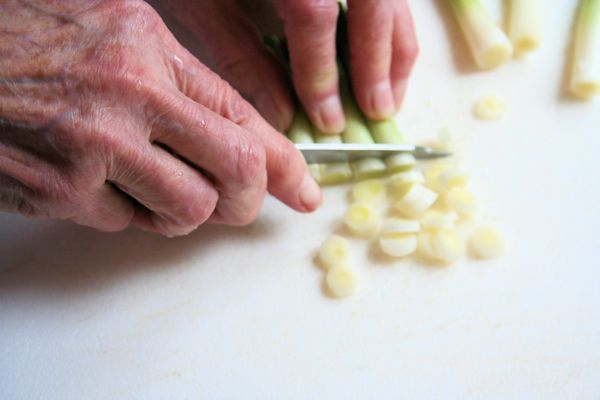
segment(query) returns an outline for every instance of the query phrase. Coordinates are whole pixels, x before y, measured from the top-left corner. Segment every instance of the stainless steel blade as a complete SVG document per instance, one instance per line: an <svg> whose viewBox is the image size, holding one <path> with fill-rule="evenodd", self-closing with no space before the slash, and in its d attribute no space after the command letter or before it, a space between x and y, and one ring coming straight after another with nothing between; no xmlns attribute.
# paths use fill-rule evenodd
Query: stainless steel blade
<svg viewBox="0 0 600 400"><path fill-rule="evenodd" d="M355 144L345 143L341 144L331 143L303 143L295 145L302 153L308 163L350 162L366 158L384 158L398 154L407 153L413 154L418 159L430 159L451 156L450 152L442 152L436 151L428 147L409 145L383 144Z"/></svg>

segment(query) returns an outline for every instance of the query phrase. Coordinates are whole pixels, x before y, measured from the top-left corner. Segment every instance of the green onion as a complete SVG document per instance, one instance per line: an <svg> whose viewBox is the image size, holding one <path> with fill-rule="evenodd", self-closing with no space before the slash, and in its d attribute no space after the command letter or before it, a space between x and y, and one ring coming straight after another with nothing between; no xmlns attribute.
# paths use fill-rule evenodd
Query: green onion
<svg viewBox="0 0 600 400"><path fill-rule="evenodd" d="M400 130L395 119L392 118L388 119L378 121L369 119L367 122L370 131L376 143L385 144L406 144L407 142ZM401 154L388 157L384 160L389 173L394 173L406 171L413 168L416 163L416 159L412 155L407 153L408 154Z"/></svg>
<svg viewBox="0 0 600 400"><path fill-rule="evenodd" d="M353 178L353 172L348 162L341 162L339 163L335 163L319 164L319 183L325 185L332 185L347 182ZM329 135L321 132L315 128L315 141L318 143L342 143L342 139L340 135Z"/></svg>
<svg viewBox="0 0 600 400"><path fill-rule="evenodd" d="M451 5L458 22L477 65L483 69L492 69L497 67L509 60L512 56L513 52L513 48L512 44L506 35L498 26L494 21L488 11L479 0L450 0Z"/></svg>
<svg viewBox="0 0 600 400"><path fill-rule="evenodd" d="M540 0L510 0L509 35L515 49L519 53L523 53L532 51L539 47L541 41L540 14Z"/></svg>
<svg viewBox="0 0 600 400"><path fill-rule="evenodd" d="M571 92L575 95L584 99L588 99L600 93L600 0L581 0L578 20L576 25L574 55L574 61L570 85Z"/></svg>
<svg viewBox="0 0 600 400"><path fill-rule="evenodd" d="M349 85L342 67L340 67L340 91L346 122L346 129L340 134L344 143L370 144L375 143L368 128L364 117L356 104L351 92ZM381 159L375 158L369 158L353 162L351 164L355 179L359 180L379 177L386 173L386 165Z"/></svg>

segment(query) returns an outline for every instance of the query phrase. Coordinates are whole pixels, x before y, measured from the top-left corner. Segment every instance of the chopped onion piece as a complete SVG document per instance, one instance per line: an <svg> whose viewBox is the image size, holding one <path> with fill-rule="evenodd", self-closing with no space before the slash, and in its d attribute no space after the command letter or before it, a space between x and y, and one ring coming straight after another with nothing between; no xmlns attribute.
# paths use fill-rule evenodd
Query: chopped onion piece
<svg viewBox="0 0 600 400"><path fill-rule="evenodd" d="M445 127L438 129L437 134L437 141L430 143L430 147L437 151L450 153L454 152L454 144L452 138L451 131Z"/></svg>
<svg viewBox="0 0 600 400"><path fill-rule="evenodd" d="M418 171L414 170L409 171L401 172L394 174L389 177L390 185L393 186L402 186L406 184L420 183L424 183L425 179L422 173Z"/></svg>
<svg viewBox="0 0 600 400"><path fill-rule="evenodd" d="M431 190L420 184L415 184L410 187L406 193L394 206L399 211L406 216L412 218L418 218L428 209L434 204L437 199L438 195Z"/></svg>
<svg viewBox="0 0 600 400"><path fill-rule="evenodd" d="M326 284L332 294L336 297L346 297L352 295L356 290L358 282L358 277L355 270L344 266L337 266L339 267L332 268L327 271L326 278Z"/></svg>
<svg viewBox="0 0 600 400"><path fill-rule="evenodd" d="M323 185L333 185L342 183L350 181L353 177L353 173L351 168L348 163L343 162L341 163L335 163L317 164L319 169L318 170L319 183Z"/></svg>
<svg viewBox="0 0 600 400"><path fill-rule="evenodd" d="M428 259L435 259L434 255L434 251L432 241L432 237L434 233L431 231L421 231L418 235L417 242L418 240L418 250L421 254L423 256Z"/></svg>
<svg viewBox="0 0 600 400"><path fill-rule="evenodd" d="M420 253L425 257L432 260L448 263L455 261L465 254L465 241L455 230L439 230L435 231L427 230L420 233L418 237L418 248Z"/></svg>
<svg viewBox="0 0 600 400"><path fill-rule="evenodd" d="M382 251L386 254L393 257L402 257L406 256L415 252L417 248L417 236L414 234L404 234L400 235L396 235L391 237L385 236L381 236L379 239L379 244Z"/></svg>
<svg viewBox="0 0 600 400"><path fill-rule="evenodd" d="M438 161L433 163L426 168L424 172L425 182L427 186L434 190L437 190L438 180L439 176L443 171L456 167L453 163L446 161Z"/></svg>
<svg viewBox="0 0 600 400"><path fill-rule="evenodd" d="M465 217L470 217L476 212L477 208L477 202L475 197L472 193L467 190L463 188L451 188L445 195L446 205L453 210L457 212L460 216Z"/></svg>
<svg viewBox="0 0 600 400"><path fill-rule="evenodd" d="M445 170L441 171L437 178L437 181L434 189L435 189L440 193L444 193L449 190L453 188L461 188L466 186L468 182L468 175L463 171L457 168L452 167Z"/></svg>
<svg viewBox="0 0 600 400"><path fill-rule="evenodd" d="M420 231L421 227L419 221L415 220L404 219L398 218L386 218L383 222L381 229L381 236L392 236L404 234L409 233L415 233Z"/></svg>
<svg viewBox="0 0 600 400"><path fill-rule="evenodd" d="M504 253L505 249L505 245L503 237L495 228L488 226L481 226L474 231L471 237L470 246L471 251L476 257L489 259L498 257Z"/></svg>
<svg viewBox="0 0 600 400"><path fill-rule="evenodd" d="M458 233L452 230L441 230L434 233L432 237L432 243L434 252L433 255L437 260L449 263L455 261L465 254L465 241Z"/></svg>
<svg viewBox="0 0 600 400"><path fill-rule="evenodd" d="M372 179L381 177L386 174L387 169L386 165L381 159L377 158L367 158L355 161L350 163L354 179L357 180Z"/></svg>
<svg viewBox="0 0 600 400"><path fill-rule="evenodd" d="M396 203L395 206L401 212L403 208L407 209L412 207L415 203L418 203L428 189L424 186L420 184L411 184Z"/></svg>
<svg viewBox="0 0 600 400"><path fill-rule="evenodd" d="M331 185L346 182L353 178L353 172L349 163L345 162L333 163L319 164L319 183L323 185ZM342 139L340 135L328 135L316 129L314 133L315 142L320 143L333 143L338 144L342 143Z"/></svg>
<svg viewBox="0 0 600 400"><path fill-rule="evenodd" d="M487 120L495 120L501 118L506 112L507 108L507 104L505 99L499 96L495 95L491 95L480 98L475 104L474 109L474 114L478 119Z"/></svg>
<svg viewBox="0 0 600 400"><path fill-rule="evenodd" d="M372 205L365 202L358 202L351 205L346 212L344 219L346 226L356 235L368 237L375 235L379 230L381 223L381 219Z"/></svg>
<svg viewBox="0 0 600 400"><path fill-rule="evenodd" d="M446 213L442 213L438 211L434 210L428 210L425 214L421 219L420 222L423 229L450 229L454 227L455 223L458 219L458 214L453 211Z"/></svg>
<svg viewBox="0 0 600 400"><path fill-rule="evenodd" d="M425 182L425 179L423 175L420 171L410 170L411 171L400 172L393 175L389 177L389 184L392 190L395 195L400 197L404 196L413 184L417 183L421 184Z"/></svg>
<svg viewBox="0 0 600 400"><path fill-rule="evenodd" d="M411 170L416 164L416 158L412 154L408 153L402 153L397 155L389 156L384 160L389 172L401 172Z"/></svg>
<svg viewBox="0 0 600 400"><path fill-rule="evenodd" d="M355 202L362 202L378 204L382 203L386 197L386 193L385 186L382 180L374 179L360 182L356 184L352 188L352 197Z"/></svg>
<svg viewBox="0 0 600 400"><path fill-rule="evenodd" d="M325 269L329 269L335 267L347 265L350 254L350 245L348 240L338 235L333 235L324 241L319 250L319 257L322 264Z"/></svg>

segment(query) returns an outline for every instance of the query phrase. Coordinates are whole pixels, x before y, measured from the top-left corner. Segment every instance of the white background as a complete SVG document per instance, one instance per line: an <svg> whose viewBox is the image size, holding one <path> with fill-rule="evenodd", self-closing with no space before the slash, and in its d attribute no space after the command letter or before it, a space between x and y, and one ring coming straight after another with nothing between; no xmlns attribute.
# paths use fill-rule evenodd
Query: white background
<svg viewBox="0 0 600 400"><path fill-rule="evenodd" d="M482 203L482 220L502 226L509 244L505 257L489 262L462 261L444 269L408 260L392 264L382 262L361 242L354 247L361 276L359 293L347 300L332 300L322 293L322 273L312 262L316 248L339 224L346 202L346 188L328 188L323 208L309 216L295 214L270 197L258 221L245 229L207 226L184 238L168 239L132 230L110 236L62 222L36 222L5 214L0 215L0 399L234 399L410 398L415 399L599 399L600 387L600 104L576 102L564 95L565 62L576 0L554 1L544 9L544 46L529 58L513 61L495 72L483 73L475 71L445 1L412 1L422 51L399 122L414 141L435 137L436 128L447 127L455 134L463 160ZM483 94L500 94L510 102L506 118L497 122L478 122L471 117L472 103ZM493 1L486 1L500 17L500 7Z"/></svg>

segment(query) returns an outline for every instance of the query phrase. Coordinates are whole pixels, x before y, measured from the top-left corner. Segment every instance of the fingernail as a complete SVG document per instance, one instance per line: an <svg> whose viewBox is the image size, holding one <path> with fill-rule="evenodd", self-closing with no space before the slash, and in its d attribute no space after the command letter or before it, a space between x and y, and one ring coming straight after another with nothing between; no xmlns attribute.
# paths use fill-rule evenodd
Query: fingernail
<svg viewBox="0 0 600 400"><path fill-rule="evenodd" d="M306 210L307 211L312 211L319 207L322 201L322 195L320 187L310 175L308 172L305 176L301 185L299 196L300 201Z"/></svg>
<svg viewBox="0 0 600 400"><path fill-rule="evenodd" d="M373 112L377 117L382 118L386 118L391 117L394 113L394 98L389 81L384 81L377 84L371 89L370 96L370 102Z"/></svg>
<svg viewBox="0 0 600 400"><path fill-rule="evenodd" d="M317 109L317 117L322 126L321 128L328 133L340 133L345 127L345 122L341 102L337 94L329 97L320 103Z"/></svg>
<svg viewBox="0 0 600 400"><path fill-rule="evenodd" d="M393 85L393 91L394 99L396 107L396 110L399 110L401 108L405 94L407 85L407 80L400 80Z"/></svg>

